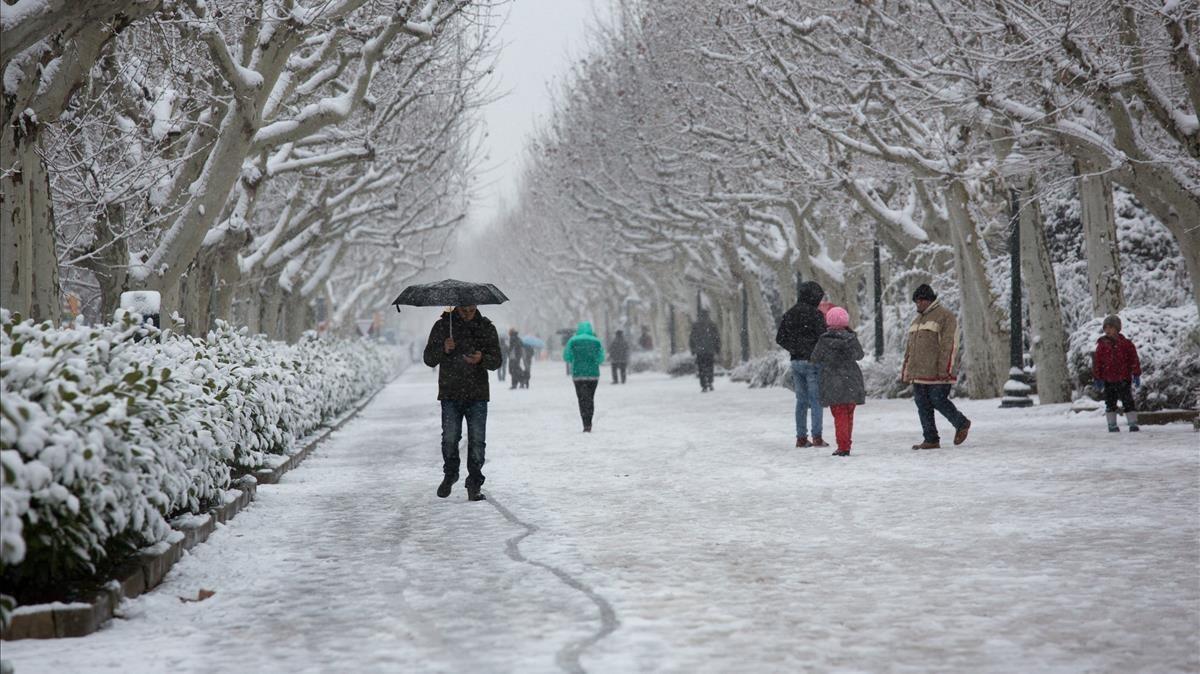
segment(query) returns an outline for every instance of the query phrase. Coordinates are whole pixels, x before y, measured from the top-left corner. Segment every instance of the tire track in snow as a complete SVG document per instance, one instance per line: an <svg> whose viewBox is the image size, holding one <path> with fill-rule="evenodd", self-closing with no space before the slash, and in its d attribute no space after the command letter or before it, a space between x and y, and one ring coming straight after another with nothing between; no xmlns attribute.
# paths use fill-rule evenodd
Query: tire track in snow
<svg viewBox="0 0 1200 674"><path fill-rule="evenodd" d="M519 546L524 539L537 532L538 528L521 520L489 494L488 502L510 522L527 530L507 540L506 545L506 554L515 561L532 565L550 572L565 584L587 596L599 608L601 623L599 630L589 637L571 642L561 648L556 655L556 662L563 670L572 674L587 674L580 661L582 653L616 630L619 624L615 611L609 602L587 585L557 567L528 558L520 551Z"/></svg>

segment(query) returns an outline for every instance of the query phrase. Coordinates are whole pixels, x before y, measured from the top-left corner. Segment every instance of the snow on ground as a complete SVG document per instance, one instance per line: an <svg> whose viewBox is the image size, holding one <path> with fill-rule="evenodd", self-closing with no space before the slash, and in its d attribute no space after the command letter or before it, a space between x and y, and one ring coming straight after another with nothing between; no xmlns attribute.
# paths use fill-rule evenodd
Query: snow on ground
<svg viewBox="0 0 1200 674"><path fill-rule="evenodd" d="M1139 435L1106 433L1100 416L1072 416L1064 406L1001 411L994 400L960 403L975 425L963 447L913 453L920 429L911 401L874 401L859 409L854 457L839 460L824 450L793 448L792 395L784 389L751 390L719 379L715 393L701 395L695 379L635 374L625 386L600 385L595 434L581 434L571 385L557 363L538 366L530 390L512 391L493 382L486 492L491 502L467 503L461 482L446 501L434 495L440 472L435 374L414 367L279 485L262 487L257 503L180 561L157 591L123 605L124 618L86 639L4 643L3 654L22 672L380 671L589 672L1195 672L1200 664L1200 438L1188 426L1148 427ZM216 591L212 599L184 603L201 589Z"/></svg>

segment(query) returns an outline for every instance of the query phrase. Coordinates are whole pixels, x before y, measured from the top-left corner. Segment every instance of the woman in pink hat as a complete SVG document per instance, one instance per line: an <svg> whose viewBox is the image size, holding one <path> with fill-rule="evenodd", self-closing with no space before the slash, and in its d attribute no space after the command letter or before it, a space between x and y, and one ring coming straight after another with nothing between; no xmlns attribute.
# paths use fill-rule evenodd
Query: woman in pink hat
<svg viewBox="0 0 1200 674"><path fill-rule="evenodd" d="M863 349L855 333L849 329L849 316L844 308L833 306L826 313L827 331L820 337L812 353L811 362L821 367L821 379L820 400L822 406L829 407L835 423L837 448L833 456L850 456L854 409L857 405L865 403L865 387L862 372L857 362L864 357Z"/></svg>

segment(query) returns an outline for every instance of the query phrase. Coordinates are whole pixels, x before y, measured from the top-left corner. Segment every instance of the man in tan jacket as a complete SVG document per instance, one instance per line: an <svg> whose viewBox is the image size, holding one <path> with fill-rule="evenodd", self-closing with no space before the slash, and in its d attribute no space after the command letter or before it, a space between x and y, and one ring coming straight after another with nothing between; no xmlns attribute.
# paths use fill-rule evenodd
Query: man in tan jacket
<svg viewBox="0 0 1200 674"><path fill-rule="evenodd" d="M957 364L959 335L956 316L937 301L937 295L929 285L921 284L912 295L918 312L910 327L902 371L902 381L912 384L923 432L923 442L913 446L913 450L941 448L934 414L935 410L951 422L956 430L953 443L958 446L966 439L971 423L957 408L949 397L952 384L956 381L955 369Z"/></svg>

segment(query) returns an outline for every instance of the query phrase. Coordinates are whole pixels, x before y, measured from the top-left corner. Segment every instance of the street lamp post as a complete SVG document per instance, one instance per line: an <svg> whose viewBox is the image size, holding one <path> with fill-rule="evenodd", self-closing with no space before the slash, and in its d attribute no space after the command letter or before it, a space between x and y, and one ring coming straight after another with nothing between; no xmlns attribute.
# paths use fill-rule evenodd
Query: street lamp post
<svg viewBox="0 0 1200 674"><path fill-rule="evenodd" d="M874 330L875 346L874 351L875 359L878 363L882 359L884 351L884 340L882 286L880 246L878 238L874 241L873 252L874 281L873 285L875 325Z"/></svg>
<svg viewBox="0 0 1200 674"><path fill-rule="evenodd" d="M1001 403L1001 408L1020 408L1032 406L1033 402L1029 395L1031 388L1027 382L1023 367L1022 312L1022 293L1020 268L1020 214L1019 193L1015 190L1010 190L1010 222L1011 230L1009 240L1011 286L1010 291L1010 368L1009 378L1004 385L1004 396Z"/></svg>

